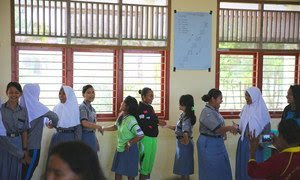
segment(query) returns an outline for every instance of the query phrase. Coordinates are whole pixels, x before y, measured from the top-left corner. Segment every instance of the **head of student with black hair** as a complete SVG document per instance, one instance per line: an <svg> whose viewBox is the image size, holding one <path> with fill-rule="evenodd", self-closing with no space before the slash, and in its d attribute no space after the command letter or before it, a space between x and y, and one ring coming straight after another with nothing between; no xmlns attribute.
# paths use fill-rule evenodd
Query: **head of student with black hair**
<svg viewBox="0 0 300 180"><path fill-rule="evenodd" d="M148 88L149 87L145 87L141 90L139 90L139 94L141 95L142 101L143 102L147 104L152 104L153 98L154 100L154 95L152 89Z"/></svg>
<svg viewBox="0 0 300 180"><path fill-rule="evenodd" d="M95 91L92 85L88 84L88 85L83 86L82 91L82 95L84 98L84 100L86 103L90 103L94 101L95 97Z"/></svg>
<svg viewBox="0 0 300 180"><path fill-rule="evenodd" d="M300 142L300 126L295 119L287 119L285 120L280 122L278 126L278 129L279 135L277 139L275 136L273 145L280 151L281 151L287 148L299 146Z"/></svg>
<svg viewBox="0 0 300 180"><path fill-rule="evenodd" d="M289 89L286 97L288 102L292 109L293 110L296 112L298 117L300 117L300 85L291 85Z"/></svg>
<svg viewBox="0 0 300 180"><path fill-rule="evenodd" d="M135 117L137 119L138 104L136 99L135 98L131 96L127 96L121 104L120 111L122 111L122 115L124 116L131 115ZM123 119L124 118L118 118L118 124L121 124Z"/></svg>
<svg viewBox="0 0 300 180"><path fill-rule="evenodd" d="M220 104L223 102L222 97L222 92L219 90L214 88L210 90L207 95L202 96L202 100L205 102L209 102L207 103L217 109L221 108L220 107Z"/></svg>
<svg viewBox="0 0 300 180"><path fill-rule="evenodd" d="M18 103L19 99L22 94L22 89L21 85L17 82L11 82L9 83L8 84L6 90L6 94L8 98L8 103L10 106L14 106L15 107Z"/></svg>
<svg viewBox="0 0 300 180"><path fill-rule="evenodd" d="M179 100L179 109L183 111L185 114L185 116L189 117L191 120L192 125L194 125L196 122L196 118L194 110L194 99L192 95L188 94L186 95L182 95Z"/></svg>
<svg viewBox="0 0 300 180"><path fill-rule="evenodd" d="M60 143L53 148L49 154L49 158L46 171L46 180L104 180L105 178L100 167L98 157L96 153L87 145L81 142L77 141L70 141L68 142Z"/></svg>

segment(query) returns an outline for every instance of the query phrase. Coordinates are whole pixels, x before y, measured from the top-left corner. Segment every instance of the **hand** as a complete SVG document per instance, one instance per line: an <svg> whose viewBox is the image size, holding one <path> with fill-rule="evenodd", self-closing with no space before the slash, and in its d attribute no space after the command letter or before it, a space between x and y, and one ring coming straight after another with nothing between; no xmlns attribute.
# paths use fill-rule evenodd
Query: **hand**
<svg viewBox="0 0 300 180"><path fill-rule="evenodd" d="M32 160L33 159L29 156L29 152L28 151L24 151L24 156L22 160L20 161L24 164L30 164Z"/></svg>
<svg viewBox="0 0 300 180"><path fill-rule="evenodd" d="M236 135L238 132L238 128L236 128L233 124L230 129L230 132L234 135Z"/></svg>
<svg viewBox="0 0 300 180"><path fill-rule="evenodd" d="M128 152L131 145L132 144L128 141L125 145L125 150Z"/></svg>
<svg viewBox="0 0 300 180"><path fill-rule="evenodd" d="M164 120L159 120L158 124L161 126L163 126L167 125L166 121Z"/></svg>
<svg viewBox="0 0 300 180"><path fill-rule="evenodd" d="M97 130L103 135L104 131L103 127L101 126L99 126Z"/></svg>
<svg viewBox="0 0 300 180"><path fill-rule="evenodd" d="M54 127L52 123L51 124L50 122L45 125L50 129L52 129Z"/></svg>
<svg viewBox="0 0 300 180"><path fill-rule="evenodd" d="M255 157L255 153L258 148L259 144L259 135L257 138L255 135L255 129L251 134L251 132L249 133L250 145L250 154L254 154L254 158Z"/></svg>

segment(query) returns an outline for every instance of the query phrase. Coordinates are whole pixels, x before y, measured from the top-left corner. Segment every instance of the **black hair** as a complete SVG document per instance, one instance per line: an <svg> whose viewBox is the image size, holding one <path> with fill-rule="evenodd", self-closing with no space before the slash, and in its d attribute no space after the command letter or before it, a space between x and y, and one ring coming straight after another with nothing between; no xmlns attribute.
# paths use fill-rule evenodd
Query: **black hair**
<svg viewBox="0 0 300 180"><path fill-rule="evenodd" d="M291 85L290 88L292 92L296 108L296 117L300 117L300 85Z"/></svg>
<svg viewBox="0 0 300 180"><path fill-rule="evenodd" d="M289 145L300 144L300 126L295 119L286 119L284 120L283 120L279 123L278 128L279 134L282 135L283 139L285 139L285 140Z"/></svg>
<svg viewBox="0 0 300 180"><path fill-rule="evenodd" d="M134 116L137 120L138 105L137 101L134 97L130 96L127 96L124 101L124 102L128 108L128 114ZM117 123L118 121L119 126L122 122L123 118L122 116L120 118L119 116Z"/></svg>
<svg viewBox="0 0 300 180"><path fill-rule="evenodd" d="M105 178L103 173L101 170L99 162L98 157L95 151L93 150L87 145L82 142L78 141L67 141L69 142L64 142L57 145L50 151L49 158L53 155L55 155L59 156L62 160L66 162L74 173L81 177L81 180L104 180Z"/></svg>
<svg viewBox="0 0 300 180"><path fill-rule="evenodd" d="M90 88L93 88L93 86L89 84L84 86L83 85L82 91L82 95L84 95L86 91Z"/></svg>
<svg viewBox="0 0 300 180"><path fill-rule="evenodd" d="M9 88L14 87L21 93L22 93L22 89L21 85L17 82L10 82L7 84L6 93L7 93L9 89Z"/></svg>
<svg viewBox="0 0 300 180"><path fill-rule="evenodd" d="M152 89L148 87L144 87L143 89L138 91L141 96L142 99L144 95L145 97L149 91L152 91Z"/></svg>
<svg viewBox="0 0 300 180"><path fill-rule="evenodd" d="M219 96L222 96L222 92L219 90L215 88L211 89L208 93L208 94L202 96L202 100L205 102L207 102L211 100L211 98L217 99Z"/></svg>
<svg viewBox="0 0 300 180"><path fill-rule="evenodd" d="M194 110L194 99L192 95L188 94L187 95L183 95L180 97L179 104L186 107L185 113L185 117L186 116L191 119L191 123L193 126L196 122L196 118Z"/></svg>

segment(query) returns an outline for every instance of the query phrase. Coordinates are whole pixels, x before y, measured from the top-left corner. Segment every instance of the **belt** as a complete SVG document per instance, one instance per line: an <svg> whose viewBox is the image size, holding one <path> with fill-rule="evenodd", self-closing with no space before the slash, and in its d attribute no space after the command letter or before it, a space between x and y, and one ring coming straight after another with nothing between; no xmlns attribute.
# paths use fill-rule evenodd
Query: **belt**
<svg viewBox="0 0 300 180"><path fill-rule="evenodd" d="M57 132L62 133L74 133L74 130L69 130L57 129Z"/></svg>
<svg viewBox="0 0 300 180"><path fill-rule="evenodd" d="M212 135L204 133L199 133L202 135L215 138L222 138L222 136L220 135Z"/></svg>
<svg viewBox="0 0 300 180"><path fill-rule="evenodd" d="M184 137L182 136L176 136L177 139L182 139ZM189 137L189 139L193 139L193 137Z"/></svg>
<svg viewBox="0 0 300 180"><path fill-rule="evenodd" d="M90 130L82 130L83 133L94 133L96 131Z"/></svg>
<svg viewBox="0 0 300 180"><path fill-rule="evenodd" d="M16 137L20 135L20 133L7 133L7 136L10 137Z"/></svg>

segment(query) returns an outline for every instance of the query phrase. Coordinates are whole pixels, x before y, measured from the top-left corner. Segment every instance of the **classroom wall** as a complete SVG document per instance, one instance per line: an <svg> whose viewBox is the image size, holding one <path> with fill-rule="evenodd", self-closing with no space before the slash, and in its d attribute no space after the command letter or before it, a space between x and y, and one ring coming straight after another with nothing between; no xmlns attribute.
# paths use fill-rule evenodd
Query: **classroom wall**
<svg viewBox="0 0 300 180"><path fill-rule="evenodd" d="M209 91L208 90L214 87L215 81L215 69L216 35L216 20L217 0L172 0L172 13L175 9L178 11L183 11L206 12L213 11L212 36L212 68L211 72L205 71L182 71L170 72L170 90L169 115L170 113L168 124L175 124L180 113L178 109L178 101L180 96L188 93L193 95L195 100L195 106L197 118L198 118L202 108L204 107L204 103L201 100L201 96ZM11 79L11 56L10 21L10 0L1 0L0 3L0 97L6 99L5 92L6 85ZM176 179L172 172L175 149L175 137L173 132L169 130L160 128L160 133L158 139L158 149L154 169L151 178L152 180L171 179ZM100 153L98 153L103 171L108 179L114 179L114 175L110 170L116 146L116 132L105 132L104 136L97 134L100 146ZM53 131L45 128L43 136L42 149L40 163L36 170L33 179L39 179L44 172L45 164L48 148ZM236 147L238 136L229 135L226 144L231 163L233 176L234 175L235 157ZM172 24L171 27L171 52L170 67L173 67L173 48L174 38L173 40L174 29ZM190 178L192 179L197 179L198 175L197 159L196 146L194 155L195 161L195 175ZM194 141L196 141L199 135L199 123L197 122L194 128ZM272 127L275 128L279 120L275 118L272 122ZM111 122L107 122L99 124L103 125L113 124ZM231 124L231 120L227 120L225 124ZM173 25L173 12L172 14L172 23Z"/></svg>

